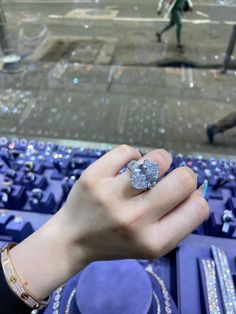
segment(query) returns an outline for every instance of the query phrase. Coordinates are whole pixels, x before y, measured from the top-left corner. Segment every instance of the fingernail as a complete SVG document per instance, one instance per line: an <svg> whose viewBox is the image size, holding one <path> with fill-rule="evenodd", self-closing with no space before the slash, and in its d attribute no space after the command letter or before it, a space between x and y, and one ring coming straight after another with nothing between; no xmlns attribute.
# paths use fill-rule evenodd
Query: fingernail
<svg viewBox="0 0 236 314"><path fill-rule="evenodd" d="M204 180L204 182L198 189L198 190L206 200L207 197L208 195L208 187L209 185L208 180Z"/></svg>

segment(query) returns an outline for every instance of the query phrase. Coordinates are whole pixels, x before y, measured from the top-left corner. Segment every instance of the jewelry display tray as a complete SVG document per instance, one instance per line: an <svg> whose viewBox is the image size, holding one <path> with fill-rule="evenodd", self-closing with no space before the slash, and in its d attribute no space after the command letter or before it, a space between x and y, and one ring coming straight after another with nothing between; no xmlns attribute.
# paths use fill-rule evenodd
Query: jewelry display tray
<svg viewBox="0 0 236 314"><path fill-rule="evenodd" d="M205 307L204 296L207 292L203 290L204 285L202 285L199 267L199 259L207 259L212 258L210 250L211 246L214 245L223 249L228 257L229 264L232 275L235 275L236 271L236 245L235 240L212 237L195 235L190 235L183 241L176 251L176 258L177 280L178 284L177 293L178 294L177 305L180 313L203 314L209 314Z"/></svg>
<svg viewBox="0 0 236 314"><path fill-rule="evenodd" d="M10 176L13 182L12 189L9 194L9 201L4 203L0 200L0 209L4 209L4 214L0 216L0 248L8 242L20 242L46 222L64 203L71 187L71 182L65 179L79 178L83 171L93 162L104 154L106 150L90 149L80 147L72 148L61 146L32 141L22 146L21 142L17 144L9 141L3 145L3 138L0 142L0 190L2 189L4 179ZM236 161L228 161L214 158L206 159L201 156L185 156L175 155L170 171L177 167L187 165L193 169L197 166L198 182L198 187L208 178L209 184L208 201L211 211L209 219L195 230L193 234L180 244L178 248L167 255L153 262L156 273L162 278L179 309L180 314L208 314L205 309L204 298L204 286L202 286L198 260L204 258L211 258L210 246L215 245L222 248L228 256L232 273L236 273L235 265L236 249L236 233ZM228 232L223 234L222 229L224 223L222 219L225 210L232 210L233 216ZM44 206L35 206L32 201L32 189L41 189L43 194L41 201ZM33 163L33 167L29 173L36 178L31 181L25 168L27 163ZM145 265L150 261L139 261ZM215 174L217 167L220 172ZM211 175L207 174L210 169ZM14 169L15 174L11 176ZM236 283L236 274L234 278Z"/></svg>
<svg viewBox="0 0 236 314"><path fill-rule="evenodd" d="M212 192L212 188L210 187L208 198L209 207L211 208L211 213L209 219L204 223L205 229L205 234L218 237L236 238L236 210L235 206L236 202L236 198L234 194L235 192L233 187L228 186L230 187L221 189L217 192ZM230 225L230 229L228 233L222 233L222 217L224 209L232 210L234 214L234 218Z"/></svg>
<svg viewBox="0 0 236 314"><path fill-rule="evenodd" d="M205 287L201 279L201 269L199 266L199 260L212 258L210 250L211 246L214 245L223 249L228 257L231 272L235 280L236 274L236 247L235 240L220 238L195 235L190 235L179 245L177 249L165 256L152 262L155 271L164 281L168 290L173 298L180 314L190 313L193 314L209 314L209 312L206 308L205 303L206 292ZM72 289L76 284L79 275L77 275L67 283L63 299L67 300ZM150 263L150 261L144 260L138 260L144 268ZM51 306L41 313L43 314L50 314Z"/></svg>
<svg viewBox="0 0 236 314"><path fill-rule="evenodd" d="M119 265L120 262L129 265L133 263L133 269L136 274L137 270L134 263L138 262L142 266L143 270L149 265L152 264L153 270L160 278L164 280L167 289L171 296L172 314L180 314L176 307L176 301L173 296L177 290L176 281L174 278L176 278L175 269L175 250L171 254L157 260L133 260L113 261L113 263L117 263ZM61 293L59 314L65 313L66 304L70 297L71 292L76 288L76 295L71 305L70 314L80 314L79 305L78 304L80 298L79 295L83 289L84 285L90 284L82 280L83 282L80 290L79 288L84 270L86 273L86 268L72 278L65 284ZM135 300L135 312L133 307L128 309L125 305L124 313L133 313L137 314L144 313L148 314L153 313L152 308L148 313L143 310L139 312L141 305L146 299L140 301L139 298ZM53 313L53 307L55 303L55 298L57 294L56 290L52 295L51 300L49 304L44 310L40 311L40 314L49 314ZM114 274L115 281L119 286L120 280L120 275L116 275L120 272L119 266L117 266L116 270L114 269L112 273ZM163 298L162 293L159 286L157 290L159 291L155 290L163 308ZM112 295L111 299L112 301L114 297L114 303L116 300L114 289L111 289L112 293L109 289L107 292L109 296L110 292ZM134 286L138 282L144 288L143 282L139 280L139 276L136 276L135 282ZM101 288L96 290L95 295L99 295L100 291L106 289L106 287L99 287ZM133 296L132 283L130 286L130 294L128 293L125 295ZM87 272L86 279L91 276L93 276L92 272ZM85 313L91 313L86 306ZM117 311L112 311L108 314L117 314ZM86 292L86 300L88 296ZM100 274L103 278L102 272ZM127 300L126 298L126 306L127 305ZM109 312L105 311L104 314ZM139 272L137 275L141 275ZM145 291L142 293L146 294ZM97 283L95 285L97 288Z"/></svg>

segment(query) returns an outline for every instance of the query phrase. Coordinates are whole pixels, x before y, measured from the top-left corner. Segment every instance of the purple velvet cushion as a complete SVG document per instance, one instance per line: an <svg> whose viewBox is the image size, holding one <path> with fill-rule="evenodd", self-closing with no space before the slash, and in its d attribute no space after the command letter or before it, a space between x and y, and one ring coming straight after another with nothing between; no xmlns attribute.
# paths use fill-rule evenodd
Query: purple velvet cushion
<svg viewBox="0 0 236 314"><path fill-rule="evenodd" d="M134 260L125 260L123 261L101 262L93 263L82 272L78 281L76 299L78 307L83 314L102 314L106 313L119 314L132 314L136 313L143 314L147 314L152 304L152 287L151 282L147 274L139 263Z"/></svg>

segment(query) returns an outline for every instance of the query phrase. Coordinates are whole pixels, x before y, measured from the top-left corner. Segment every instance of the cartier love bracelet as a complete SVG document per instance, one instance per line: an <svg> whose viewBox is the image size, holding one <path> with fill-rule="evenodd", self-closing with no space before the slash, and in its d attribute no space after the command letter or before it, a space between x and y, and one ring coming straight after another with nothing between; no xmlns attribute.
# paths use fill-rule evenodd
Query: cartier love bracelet
<svg viewBox="0 0 236 314"><path fill-rule="evenodd" d="M42 309L49 303L50 298L49 296L46 300L40 301L39 301L35 298L25 289L24 284L23 284L15 270L10 257L9 254L9 250L15 246L17 245L15 243L11 243L2 249L1 256L1 261L4 274L6 280L9 286L14 293L27 305L31 308L35 310Z"/></svg>

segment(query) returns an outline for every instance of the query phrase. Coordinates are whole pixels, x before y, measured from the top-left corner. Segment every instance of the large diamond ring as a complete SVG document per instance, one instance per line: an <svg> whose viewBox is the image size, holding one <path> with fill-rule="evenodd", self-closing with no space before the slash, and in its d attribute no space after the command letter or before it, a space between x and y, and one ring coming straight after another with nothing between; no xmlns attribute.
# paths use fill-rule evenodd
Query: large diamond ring
<svg viewBox="0 0 236 314"><path fill-rule="evenodd" d="M159 165L155 162L154 161L146 160L142 164L138 164L135 160L132 160L127 166L127 167L130 171L131 181L133 188L134 188L139 191L144 191L152 189L157 183L158 179L160 175L160 169Z"/></svg>

